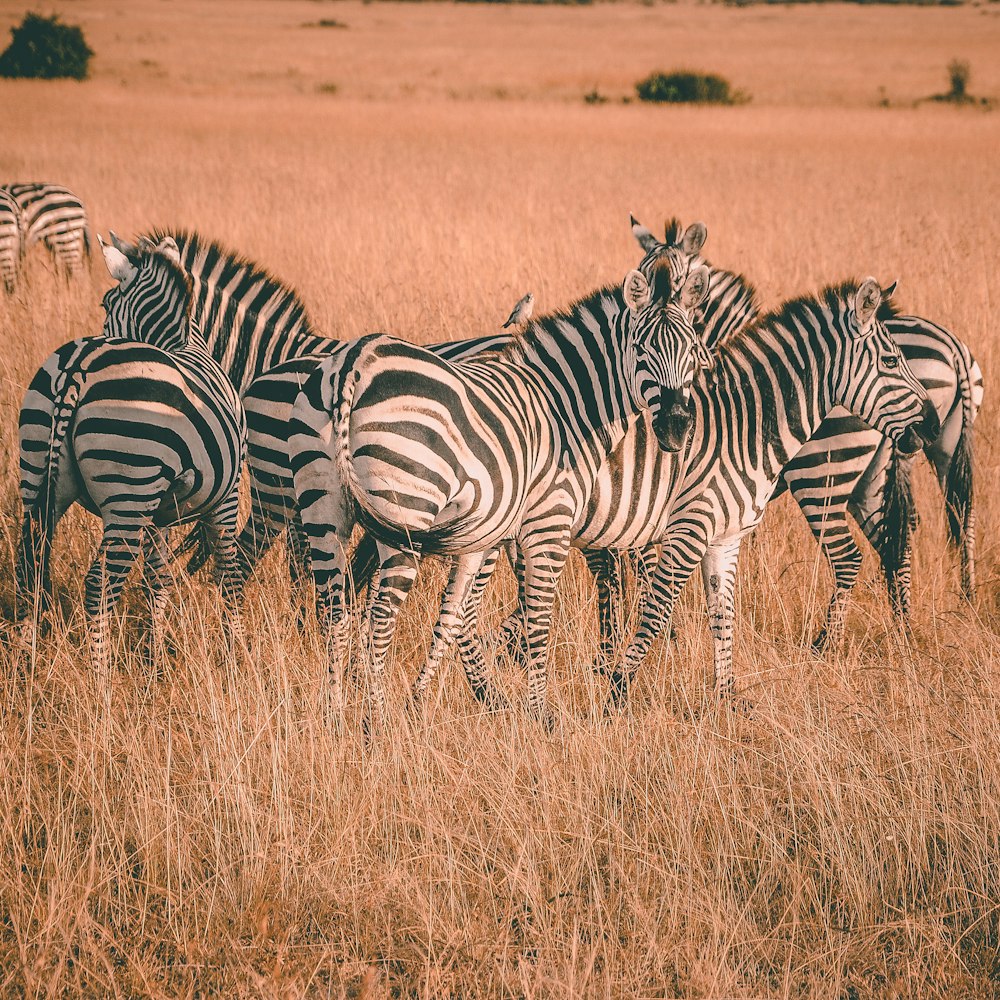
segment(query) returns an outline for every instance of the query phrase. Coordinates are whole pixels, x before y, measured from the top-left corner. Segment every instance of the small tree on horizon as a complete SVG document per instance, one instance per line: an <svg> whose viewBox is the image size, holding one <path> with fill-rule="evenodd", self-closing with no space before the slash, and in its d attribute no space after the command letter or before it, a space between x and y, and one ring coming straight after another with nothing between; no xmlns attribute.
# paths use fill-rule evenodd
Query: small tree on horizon
<svg viewBox="0 0 1000 1000"><path fill-rule="evenodd" d="M94 52L87 46L81 27L62 24L57 15L46 17L29 11L19 26L11 28L12 42L0 56L0 77L53 79L62 78L84 79L88 76L89 61Z"/></svg>

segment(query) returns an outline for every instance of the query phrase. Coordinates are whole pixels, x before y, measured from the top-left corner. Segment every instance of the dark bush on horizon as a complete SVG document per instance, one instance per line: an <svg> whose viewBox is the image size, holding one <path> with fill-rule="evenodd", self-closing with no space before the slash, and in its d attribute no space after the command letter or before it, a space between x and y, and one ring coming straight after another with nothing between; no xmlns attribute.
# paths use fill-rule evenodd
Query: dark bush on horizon
<svg viewBox="0 0 1000 1000"><path fill-rule="evenodd" d="M641 101L656 103L702 103L727 105L746 102L750 98L741 91L733 91L726 79L716 74L707 74L689 71L676 71L669 73L656 72L636 84L636 92Z"/></svg>
<svg viewBox="0 0 1000 1000"><path fill-rule="evenodd" d="M0 56L0 77L53 79L62 78L84 79L88 76L89 60L94 53L87 44L80 27L60 23L57 15L46 17L29 11L20 25L11 29L12 42Z"/></svg>

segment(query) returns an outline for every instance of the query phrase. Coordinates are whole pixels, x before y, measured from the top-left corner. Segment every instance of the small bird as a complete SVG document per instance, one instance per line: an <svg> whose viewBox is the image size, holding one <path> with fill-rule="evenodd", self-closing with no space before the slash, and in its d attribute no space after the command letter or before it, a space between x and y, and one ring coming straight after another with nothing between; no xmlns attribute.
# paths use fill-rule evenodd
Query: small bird
<svg viewBox="0 0 1000 1000"><path fill-rule="evenodd" d="M533 294L529 292L518 301L507 320L503 325L502 329L528 322L532 315L534 300Z"/></svg>

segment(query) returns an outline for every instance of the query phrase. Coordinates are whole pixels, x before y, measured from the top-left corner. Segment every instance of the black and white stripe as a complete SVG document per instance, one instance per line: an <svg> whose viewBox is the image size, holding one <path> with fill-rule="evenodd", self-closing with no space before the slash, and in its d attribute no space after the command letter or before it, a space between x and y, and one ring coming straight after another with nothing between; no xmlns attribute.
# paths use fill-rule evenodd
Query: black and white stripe
<svg viewBox="0 0 1000 1000"><path fill-rule="evenodd" d="M19 210L17 204L7 191L0 187L0 279L8 293L13 291L16 283L20 266L21 246Z"/></svg>
<svg viewBox="0 0 1000 1000"><path fill-rule="evenodd" d="M660 489L659 517L647 517L645 538L639 535L617 514L635 503L610 463L598 480L586 516L577 526L578 543L585 547L608 549L643 547L659 541L661 552L638 633L626 651L621 665L612 670L613 695L620 700L646 651L669 619L678 593L695 567L701 563L715 648L716 691L724 698L731 694L733 584L741 539L758 524L788 461L811 438L834 407L843 406L877 428L908 453L920 448L920 436L933 440L940 430L936 413L878 316L883 295L875 279L828 288L818 296L794 300L728 338L719 348L714 367L695 386L693 394L696 413L691 441L682 461L659 453L641 421L629 446L644 467L660 471L651 481L670 484L667 490Z"/></svg>
<svg viewBox="0 0 1000 1000"><path fill-rule="evenodd" d="M77 273L89 262L90 242L86 212L81 200L64 186L46 183L13 183L2 187L17 203L20 219L22 257L35 243L43 243L53 257L58 267L69 275Z"/></svg>
<svg viewBox="0 0 1000 1000"><path fill-rule="evenodd" d="M245 424L238 394L211 355L191 319L191 281L179 265L176 246L166 239L153 250L136 251L132 261L108 247L109 265L119 283L105 295L104 337L75 340L58 349L40 368L27 391L20 421L21 496L24 508L18 568L18 603L21 616L49 602L49 554L53 533L64 512L77 501L102 518L104 529L98 553L87 575L85 604L96 663L107 662L107 613L118 597L141 548L145 550L144 578L151 605L153 642L158 632L169 582L167 536L171 526L196 520L204 521L216 542L224 593L234 611L242 582L235 563L235 526L238 502L237 489L245 448Z"/></svg>
<svg viewBox="0 0 1000 1000"><path fill-rule="evenodd" d="M344 639L345 550L355 519L379 540L381 571L370 620L372 697L376 712L382 707L381 672L397 613L415 578L419 553L433 552L455 556L430 651L414 691L419 696L461 625L463 604L488 552L508 538L516 538L523 554L530 709L545 716L546 665L544 656L555 586L568 553L573 523L585 505L598 470L642 409L649 409L660 446L679 448L688 429L687 399L702 353L684 307L694 308L707 289L707 268L688 272L689 259L700 247L705 235L702 227L681 246L660 249L626 278L624 289L607 288L563 313L534 322L500 357L450 364L428 350L380 334L360 339L309 377L294 406L290 449L299 517L309 544L320 619L330 633L333 680L341 669Z"/></svg>

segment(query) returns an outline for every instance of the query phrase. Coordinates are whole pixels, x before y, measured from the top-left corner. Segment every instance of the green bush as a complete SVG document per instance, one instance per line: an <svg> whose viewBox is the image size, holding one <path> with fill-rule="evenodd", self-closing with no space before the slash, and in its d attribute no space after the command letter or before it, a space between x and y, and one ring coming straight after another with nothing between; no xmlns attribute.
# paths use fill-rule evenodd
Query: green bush
<svg viewBox="0 0 1000 1000"><path fill-rule="evenodd" d="M660 72L654 73L638 83L636 89L639 100L656 103L696 103L727 104L741 103L748 100L748 96L739 91L732 91L729 82L724 78L716 74L707 74L688 71L676 71L668 74Z"/></svg>
<svg viewBox="0 0 1000 1000"><path fill-rule="evenodd" d="M80 80L87 78L89 61L94 52L87 45L80 27L62 24L56 15L46 17L28 12L20 25L11 29L13 40L9 46L0 56L0 76L10 78L72 78Z"/></svg>

